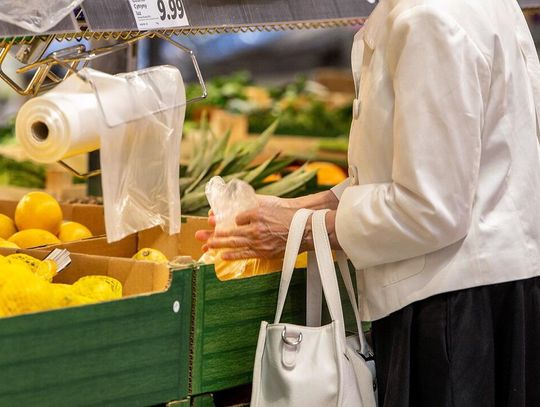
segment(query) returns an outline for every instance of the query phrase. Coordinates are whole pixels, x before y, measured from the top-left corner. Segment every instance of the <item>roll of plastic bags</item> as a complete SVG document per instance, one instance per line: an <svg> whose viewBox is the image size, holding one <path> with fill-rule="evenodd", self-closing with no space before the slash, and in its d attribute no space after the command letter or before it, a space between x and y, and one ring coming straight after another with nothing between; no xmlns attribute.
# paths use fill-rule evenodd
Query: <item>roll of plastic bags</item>
<svg viewBox="0 0 540 407"><path fill-rule="evenodd" d="M45 32L51 29L78 6L84 1L81 0L4 0L0 2L0 20L2 20L33 32Z"/></svg>
<svg viewBox="0 0 540 407"><path fill-rule="evenodd" d="M16 134L19 142L28 156L36 162L45 163L52 163L79 154L97 150L100 145L100 136L106 128L103 116L98 108L96 96L90 83L86 82L76 75L72 75L52 90L41 96L32 98L22 106L18 113L16 121ZM120 98L116 102L121 103Z"/></svg>
<svg viewBox="0 0 540 407"><path fill-rule="evenodd" d="M16 128L17 137L26 153L37 161L48 163L100 148L103 193L107 236L109 242L117 241L130 234L159 225L171 235L180 232L179 161L181 134L184 120L186 100L185 89L182 77L178 69L170 66L161 66L125 74L111 75L87 68L71 76L53 90L29 101L22 107L17 117Z"/></svg>

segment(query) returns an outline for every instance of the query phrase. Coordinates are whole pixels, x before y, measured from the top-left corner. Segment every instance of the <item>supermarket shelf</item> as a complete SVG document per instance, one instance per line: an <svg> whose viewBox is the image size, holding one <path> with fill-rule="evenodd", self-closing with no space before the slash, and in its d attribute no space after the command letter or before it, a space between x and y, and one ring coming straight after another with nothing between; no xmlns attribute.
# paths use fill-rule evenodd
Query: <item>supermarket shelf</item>
<svg viewBox="0 0 540 407"><path fill-rule="evenodd" d="M255 2L247 2L243 0L182 0L190 25L166 30L170 34L186 34L228 32L247 30L269 30L311 28L357 24L362 23L375 6L364 0L313 0L306 2L291 0L259 0ZM75 13L65 19L49 32L38 34L41 36L61 33L58 39L67 38L128 38L139 33L130 5L130 0L85 0L82 7L83 13L77 12L78 21L75 20ZM27 32L10 24L0 22L0 39L8 37L35 37L36 33ZM540 0L518 0L523 9L533 9L540 8Z"/></svg>
<svg viewBox="0 0 540 407"><path fill-rule="evenodd" d="M232 32L246 30L273 30L295 28L314 28L355 24L362 23L371 12L374 6L366 1L350 0L312 0L308 2L301 2L293 0L262 0L255 2L247 2L243 0L182 0L190 26L167 29L167 33L186 34L224 32ZM62 38L66 35L70 38L126 38L139 32L130 4L130 0L85 0L82 6L83 13L74 12L72 17L64 20L50 32L37 34L23 30L10 24L0 22L0 38L13 37L31 37L62 33L58 38ZM73 22L76 13L78 22Z"/></svg>
<svg viewBox="0 0 540 407"><path fill-rule="evenodd" d="M54 27L50 30L48 34L57 34L62 33L75 32L79 30L78 25L76 22L75 16L74 14L66 17L62 20ZM13 36L24 36L29 34L22 28L5 22L0 22L0 38L4 37Z"/></svg>
<svg viewBox="0 0 540 407"><path fill-rule="evenodd" d="M257 27L274 26L295 22L340 21L354 20L367 17L371 12L374 6L366 1L350 0L312 0L308 2L267 0L254 2L248 2L240 0L223 1L219 0L183 0L184 7L190 24L190 29L198 29L207 28L221 29L253 26ZM138 30L128 1L86 0L83 6L90 31L123 31Z"/></svg>

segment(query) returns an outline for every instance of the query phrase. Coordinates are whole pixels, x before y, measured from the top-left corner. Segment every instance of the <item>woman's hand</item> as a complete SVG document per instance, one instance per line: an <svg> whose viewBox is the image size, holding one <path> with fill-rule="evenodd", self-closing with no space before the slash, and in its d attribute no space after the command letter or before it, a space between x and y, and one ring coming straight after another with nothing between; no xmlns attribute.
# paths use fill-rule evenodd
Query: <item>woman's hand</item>
<svg viewBox="0 0 540 407"><path fill-rule="evenodd" d="M235 218L237 227L229 230L211 231L198 231L195 238L206 242L204 249L230 249L222 251L221 256L223 260L233 260L251 258L276 258L284 253L290 224L297 209L292 206L288 200L270 196L258 196L259 206L254 209L243 212ZM210 215L209 224L215 224L215 220Z"/></svg>
<svg viewBox="0 0 540 407"><path fill-rule="evenodd" d="M259 207L239 214L236 219L237 228L217 231L211 230L201 230L196 233L196 239L205 242L202 250L215 249L222 249L221 256L223 260L234 260L252 258L274 258L279 257L284 253L290 225L293 217L297 210L303 207L315 209L325 208L333 208L337 206L337 199L333 193L330 191L295 199L286 199L269 196L258 196ZM311 233L311 222L308 222L302 244L302 250L309 250L313 248ZM331 212L327 217L329 232L334 230L333 217ZM212 213L210 213L209 222L211 226L215 228L215 220ZM330 232L331 243L336 243L332 237Z"/></svg>

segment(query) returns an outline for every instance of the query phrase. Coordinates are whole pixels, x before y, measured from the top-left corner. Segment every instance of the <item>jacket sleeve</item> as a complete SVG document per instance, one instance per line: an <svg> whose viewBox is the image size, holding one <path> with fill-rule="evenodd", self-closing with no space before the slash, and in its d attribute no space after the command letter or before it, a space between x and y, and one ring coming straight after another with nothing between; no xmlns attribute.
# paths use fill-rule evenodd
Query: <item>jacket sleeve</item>
<svg viewBox="0 0 540 407"><path fill-rule="evenodd" d="M427 6L418 6L401 13L392 24L386 55L395 96L394 117L392 182L350 186L343 191L336 216L336 232L339 243L358 269L411 258L435 251L464 238L468 232L478 178L484 105L482 90L489 79L489 67L481 53L466 33L456 22ZM374 94L374 100L364 100L363 103L378 103Z"/></svg>
<svg viewBox="0 0 540 407"><path fill-rule="evenodd" d="M343 193L350 183L350 179L348 178L346 179L337 185L331 188L331 190L338 199L340 199Z"/></svg>

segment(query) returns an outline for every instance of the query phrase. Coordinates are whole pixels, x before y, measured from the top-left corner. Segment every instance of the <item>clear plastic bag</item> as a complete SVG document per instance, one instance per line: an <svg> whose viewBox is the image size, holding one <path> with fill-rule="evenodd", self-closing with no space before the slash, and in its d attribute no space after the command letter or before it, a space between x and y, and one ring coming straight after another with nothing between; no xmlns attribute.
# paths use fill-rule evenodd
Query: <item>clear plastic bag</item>
<svg viewBox="0 0 540 407"><path fill-rule="evenodd" d="M184 84L179 69L169 66L161 66L131 73L112 76L91 69L81 72L92 84L106 123L105 129L101 135L101 148L100 152L107 238L109 242L117 241L130 234L155 226L160 226L171 235L180 232L180 213L179 168L180 143L185 112L186 98Z"/></svg>
<svg viewBox="0 0 540 407"><path fill-rule="evenodd" d="M235 179L227 183L220 177L213 177L207 184L205 190L207 198L216 220L216 230L229 230L235 228L236 224L235 220L238 214L257 207L258 203L255 191L249 184L243 181ZM228 261L222 260L220 254L222 250L210 250L203 255L199 261L208 264L214 264L217 277L221 280L228 280L255 276L280 271L282 263L282 259L248 259L232 261Z"/></svg>
<svg viewBox="0 0 540 407"><path fill-rule="evenodd" d="M36 160L47 163L100 148L102 180L107 237L109 242L117 241L130 234L159 225L170 234L179 233L180 226L179 156L186 101L185 89L182 77L178 69L170 66L161 66L115 76L87 68L70 77L50 92L27 102L17 117L17 137L27 153Z"/></svg>
<svg viewBox="0 0 540 407"><path fill-rule="evenodd" d="M5 0L0 3L0 20L13 24L33 32L44 32L51 29L78 6L84 1L82 0Z"/></svg>

